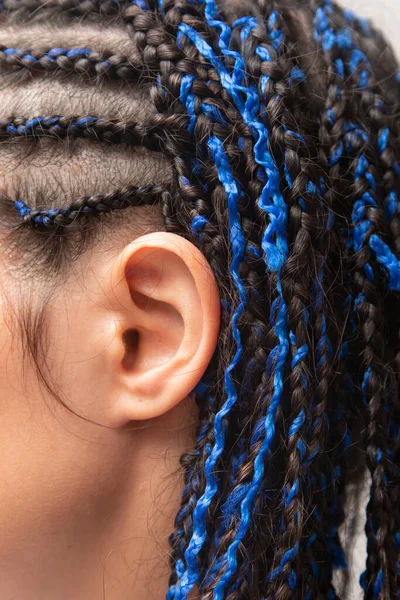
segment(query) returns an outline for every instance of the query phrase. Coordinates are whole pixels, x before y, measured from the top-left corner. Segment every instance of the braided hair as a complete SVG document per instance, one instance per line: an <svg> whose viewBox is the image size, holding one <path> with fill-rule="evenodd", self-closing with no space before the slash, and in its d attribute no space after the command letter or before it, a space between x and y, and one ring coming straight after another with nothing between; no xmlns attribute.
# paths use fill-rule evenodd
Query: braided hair
<svg viewBox="0 0 400 600"><path fill-rule="evenodd" d="M181 504L170 539L171 572L167 600L186 600L196 593L204 600L339 599L334 573L347 568L340 530L345 518L346 486L355 470L355 456L364 458L371 480L366 516L367 560L361 583L366 600L389 600L400 595L400 406L398 392L400 365L400 322L398 305L400 286L400 225L399 66L384 39L368 22L326 0L225 0L3 0L0 4L0 23L40 28L44 23L115 27L130 38L120 55L103 47L8 44L0 37L0 74L20 87L45 77L101 90L104 95L111 86L144 89L154 109L141 120L97 113L64 115L55 113L5 115L0 121L1 144L27 144L34 155L41 142L73 145L79 141L143 148L166 155L173 172L169 182L135 186L127 182L66 200L62 206L45 196L32 202L15 191L1 197L9 240L35 240L35 250L60 258L76 237L80 253L86 246L81 241L109 215L119 214L110 227L124 226L137 206L160 207L166 230L183 236L200 248L215 273L220 290L222 313L221 333L213 359L194 392L199 412L195 447L181 458L184 483Z"/></svg>

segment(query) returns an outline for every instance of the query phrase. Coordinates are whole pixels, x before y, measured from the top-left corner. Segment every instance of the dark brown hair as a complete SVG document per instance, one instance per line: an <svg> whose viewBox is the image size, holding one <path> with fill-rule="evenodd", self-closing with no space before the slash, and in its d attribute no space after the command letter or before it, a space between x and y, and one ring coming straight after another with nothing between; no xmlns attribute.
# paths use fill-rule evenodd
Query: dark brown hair
<svg viewBox="0 0 400 600"><path fill-rule="evenodd" d="M195 391L199 414L196 446L181 459L185 480L181 506L171 538L171 577L167 600L185 600L194 588L203 600L337 599L332 577L335 569L347 569L339 529L344 519L345 484L355 476L360 457L372 475L366 518L367 564L361 581L366 599L383 600L398 597L400 536L399 409L399 326L398 293L400 286L398 67L388 44L370 24L327 0L268 0L216 3L212 0L14 0L3 0L0 33L0 67L4 80L3 93L14 106L0 123L1 155L17 166L23 151L34 161L39 144L41 173L6 177L2 229L15 262L44 279L65 274L69 264L95 243L117 234L131 236L139 205L145 205L150 221L158 206L163 218L161 226L192 241L202 250L218 279L222 309L221 332L213 360ZM82 197L70 176L46 180L57 165L73 165L77 154L87 166ZM64 82L64 113L49 103L49 89L44 93L46 113L37 109L45 81ZM79 88L94 99L86 115L67 105ZM162 160L161 176L154 167L146 184L136 172L145 161ZM41 320L36 314L29 344L36 357ZM133 163L109 178L109 161L115 166L127 155ZM137 118L130 105L134 97L144 108ZM97 31L88 49L84 34ZM34 92L17 99L24 87Z"/></svg>

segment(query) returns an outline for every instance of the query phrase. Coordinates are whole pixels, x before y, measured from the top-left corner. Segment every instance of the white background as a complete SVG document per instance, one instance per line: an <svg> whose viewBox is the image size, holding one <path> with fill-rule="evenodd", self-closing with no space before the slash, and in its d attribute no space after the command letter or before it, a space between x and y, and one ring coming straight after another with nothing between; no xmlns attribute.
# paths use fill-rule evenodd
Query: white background
<svg viewBox="0 0 400 600"><path fill-rule="evenodd" d="M374 26L380 28L386 35L392 45L397 50L397 55L400 60L400 0L337 0L338 4L350 9L360 16L372 19Z"/></svg>

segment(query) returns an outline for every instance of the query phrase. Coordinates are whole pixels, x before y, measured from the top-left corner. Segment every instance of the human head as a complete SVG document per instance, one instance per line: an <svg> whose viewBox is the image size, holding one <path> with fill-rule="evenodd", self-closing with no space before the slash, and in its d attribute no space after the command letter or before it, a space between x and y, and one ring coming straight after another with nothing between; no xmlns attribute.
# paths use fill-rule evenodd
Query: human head
<svg viewBox="0 0 400 600"><path fill-rule="evenodd" d="M8 358L11 333L5 331L3 373L10 386L38 375L46 406L56 395L60 412L66 408L85 417L83 436L98 422L103 453L83 452L64 504L49 503L45 516L59 517L81 497L90 499L96 521L116 488L121 495L128 463L132 483L140 478L140 457L157 439L159 452L179 426L193 423L193 404L197 405L195 440L188 435L181 441L184 487L171 538L171 572L168 600L183 600L198 591L202 599L334 598L333 571L345 565L338 529L344 518L345 483L354 473L354 447L361 450L372 478L366 524L368 559L362 582L366 598L393 598L398 590L399 511L397 358L399 273L397 65L383 38L366 23L327 0L236 2L166 0L159 2L7 1L0 34L0 65L4 70L2 144L3 174L4 322L23 325L17 340L37 364L34 371ZM9 460L10 498L35 464L65 482L76 438L67 453L55 437L35 438L30 427L31 453L22 470ZM10 404L7 445L13 445L18 461L22 448L16 441L19 416ZM65 462L40 461L52 449Z"/></svg>

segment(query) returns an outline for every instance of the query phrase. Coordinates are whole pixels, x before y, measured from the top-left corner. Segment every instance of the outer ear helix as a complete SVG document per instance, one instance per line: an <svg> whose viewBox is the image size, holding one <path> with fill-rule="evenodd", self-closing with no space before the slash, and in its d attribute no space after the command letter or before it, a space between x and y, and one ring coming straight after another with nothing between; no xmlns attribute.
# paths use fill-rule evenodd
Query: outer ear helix
<svg viewBox="0 0 400 600"><path fill-rule="evenodd" d="M214 353L218 339L220 323L220 297L217 283L210 266L201 251L190 242L177 234L165 232L155 232L141 236L127 246L114 265L110 281L114 297L123 308L123 316L119 321L118 337L120 351L115 345L114 365L119 371L120 388L119 423L158 417L172 409L193 391L201 379ZM165 349L159 355L155 354L154 339L160 340ZM166 252L166 258L161 256L158 263L157 251ZM170 268L169 273L159 279L159 270L167 273ZM176 318L179 328L173 327ZM124 349L120 347L124 340ZM175 287L175 271L177 283Z"/></svg>

